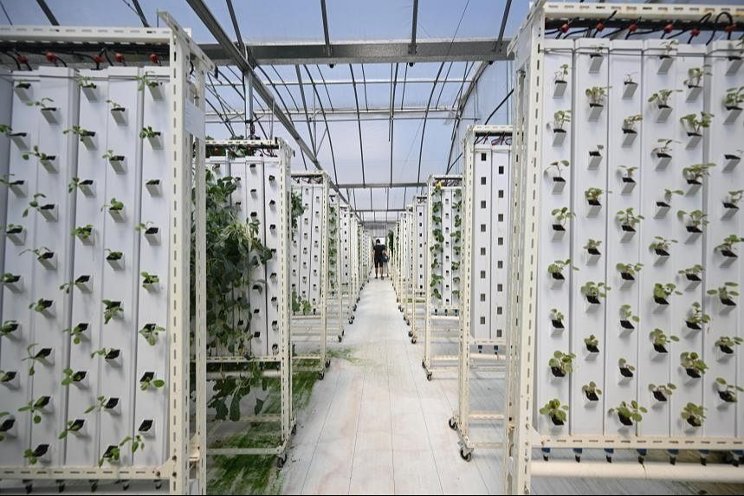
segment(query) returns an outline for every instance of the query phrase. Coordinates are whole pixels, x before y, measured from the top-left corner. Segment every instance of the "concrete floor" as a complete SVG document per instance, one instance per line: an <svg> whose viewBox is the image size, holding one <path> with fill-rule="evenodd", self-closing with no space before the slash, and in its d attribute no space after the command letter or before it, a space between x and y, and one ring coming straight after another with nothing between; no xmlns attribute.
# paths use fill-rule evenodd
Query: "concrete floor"
<svg viewBox="0 0 744 496"><path fill-rule="evenodd" d="M460 459L457 433L448 427L447 422L457 405L457 381L453 373L435 373L434 381L428 382L421 367L423 344L411 345L407 335L407 328L397 307L391 282L372 279L363 291L357 310L355 323L347 328L343 343L331 345L351 359L335 358L324 380L317 383L308 406L298 414L296 434L291 442L288 460L281 474L283 494L501 494L501 459L499 451L477 450L469 464ZM707 492L740 494L741 487L634 481L533 479L533 493L572 494L703 494ZM473 397L494 395L493 381L474 381Z"/></svg>

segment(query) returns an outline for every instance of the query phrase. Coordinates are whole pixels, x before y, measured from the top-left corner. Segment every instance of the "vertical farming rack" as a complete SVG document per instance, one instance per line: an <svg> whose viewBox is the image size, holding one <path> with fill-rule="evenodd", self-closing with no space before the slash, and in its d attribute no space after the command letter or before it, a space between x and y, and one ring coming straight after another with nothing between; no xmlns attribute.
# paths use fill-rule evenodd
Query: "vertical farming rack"
<svg viewBox="0 0 744 496"><path fill-rule="evenodd" d="M428 279L425 288L424 356L422 363L427 379L432 379L434 369L445 370L458 370L450 363L458 361L458 354L451 351L458 336L460 313L460 293L461 283L460 270L462 250L462 176L446 175L444 176L431 176L428 181L426 206L427 210L427 255L426 260ZM412 215L410 235L416 234L414 221ZM415 266L415 261L411 260L411 267ZM414 282L411 278L410 286L414 286ZM412 248L411 257L416 252Z"/></svg>
<svg viewBox="0 0 744 496"><path fill-rule="evenodd" d="M208 167L214 175L235 186L224 206L215 205L218 212L220 208L230 209L250 233L252 247L247 260L249 267L226 297L235 302L225 320L225 327L218 326L219 318L210 329L207 360L208 380L214 392L207 399L210 410L210 444L207 451L210 456L263 455L277 455L277 464L284 465L289 440L294 427L294 413L292 403L292 378L290 300L290 269L288 264L290 249L290 163L292 151L282 139L269 140L212 140L207 142ZM255 425L277 425L274 429L253 430Z"/></svg>
<svg viewBox="0 0 744 496"><path fill-rule="evenodd" d="M190 361L204 362L206 345L200 332L190 342L190 329L205 326L204 277L204 77L214 66L167 13L159 14L167 29L0 27L0 42L22 52L36 53L38 45L68 63L2 74L2 163L9 165L2 180L10 191L3 205L4 272L0 353L1 382L2 440L0 478L5 489L63 489L69 485L82 492L118 486L146 492L166 489L175 494L205 492L205 449L204 370L198 373L192 389L189 370ZM88 60L72 53L98 53L102 42L130 57L129 65L91 69ZM163 65L142 64L149 54ZM189 390L196 389L197 405L190 403ZM192 281L192 235L195 242ZM28 57L35 66L42 58Z"/></svg>
<svg viewBox="0 0 744 496"><path fill-rule="evenodd" d="M503 422L505 405L502 398L493 393L486 402L480 397L475 405L471 397L471 381L475 381L471 368L478 371L478 380L484 382L488 376L489 385L498 384L506 390L504 361L509 347L506 314L507 301L507 276L510 266L508 247L510 200L510 172L511 126L477 126L470 127L463 142L465 161L462 190L463 238L460 271L464 290L461 301L460 320L460 344L458 378L458 408L448 425L459 432L461 456L469 461L474 448L499 448L503 446L503 428L494 436L477 439L471 434L470 423Z"/></svg>
<svg viewBox="0 0 744 496"><path fill-rule="evenodd" d="M743 317L736 289L743 279L744 267L735 256L743 221L736 209L744 179L738 145L744 137L738 94L744 86L743 47L738 39L744 8L723 6L552 3L538 2L512 46L517 68L513 195L509 324L512 342L509 370L506 491L529 493L531 475L578 476L590 470L602 477L661 477L661 471L680 480L742 480L741 469L719 464L646 465L531 461L532 449L572 449L578 460L586 449L603 450L609 462L618 449L635 450L641 461L650 449L662 450L674 462L680 450L696 450L703 463L711 451L726 454L738 465L744 445L741 408L732 395L744 382L739 349ZM590 36L572 38L572 29L586 29ZM648 34L630 36L642 24ZM601 33L605 28L621 34L613 37Z"/></svg>
<svg viewBox="0 0 744 496"><path fill-rule="evenodd" d="M329 179L325 172L294 172L291 176L293 194L300 195L304 213L296 219L297 225L292 234L292 247L290 251L292 308L292 335L293 359L304 364L308 362L319 362L315 368L322 379L330 363L326 353L327 339L329 280Z"/></svg>

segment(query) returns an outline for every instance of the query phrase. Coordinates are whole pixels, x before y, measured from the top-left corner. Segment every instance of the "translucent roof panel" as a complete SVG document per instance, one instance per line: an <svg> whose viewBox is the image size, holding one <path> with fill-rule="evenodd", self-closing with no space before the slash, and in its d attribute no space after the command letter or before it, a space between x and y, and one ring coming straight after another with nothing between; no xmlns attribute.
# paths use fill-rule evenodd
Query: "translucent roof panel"
<svg viewBox="0 0 744 496"><path fill-rule="evenodd" d="M419 2L418 27L418 38L492 38L497 36L505 6L506 0L430 0ZM505 32L505 37L515 33L528 11L529 1L512 1L510 13Z"/></svg>
<svg viewBox="0 0 744 496"><path fill-rule="evenodd" d="M413 2L409 0L387 0L365 1L327 0L329 35L332 42L341 40L398 39L410 38L412 9ZM314 5L319 6L319 2L307 2Z"/></svg>
<svg viewBox="0 0 744 496"><path fill-rule="evenodd" d="M233 3L243 39L250 43L269 42L273 43L290 42L324 42L324 36L320 3L304 0L283 0L279 3L274 2L234 0ZM225 4L225 0L211 0L208 4ZM230 22L228 17L224 22Z"/></svg>

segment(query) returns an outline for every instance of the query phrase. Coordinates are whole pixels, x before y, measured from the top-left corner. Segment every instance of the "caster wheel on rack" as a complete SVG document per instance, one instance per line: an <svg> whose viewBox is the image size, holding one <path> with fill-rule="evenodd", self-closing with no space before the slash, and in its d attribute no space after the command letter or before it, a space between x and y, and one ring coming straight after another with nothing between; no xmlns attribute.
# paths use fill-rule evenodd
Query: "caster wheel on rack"
<svg viewBox="0 0 744 496"><path fill-rule="evenodd" d="M296 434L297 428L297 424L294 424L292 427L291 434L294 435Z"/></svg>
<svg viewBox="0 0 744 496"><path fill-rule="evenodd" d="M348 322L349 324L353 324L353 319L351 318L349 318Z"/></svg>
<svg viewBox="0 0 744 496"><path fill-rule="evenodd" d="M325 375L325 370L318 372L318 376L319 380L323 380Z"/></svg>
<svg viewBox="0 0 744 496"><path fill-rule="evenodd" d="M285 465L287 457L286 452L285 454L279 455L277 457L276 461L276 465L280 470Z"/></svg>
<svg viewBox="0 0 744 496"><path fill-rule="evenodd" d="M422 361L421 364L422 368L426 369L426 365L425 361Z"/></svg>
<svg viewBox="0 0 744 496"><path fill-rule="evenodd" d="M329 368L331 363L331 360L330 359L326 359L325 364L325 368Z"/></svg>
<svg viewBox="0 0 744 496"><path fill-rule="evenodd" d="M432 380L433 372L429 371L428 371L426 375L427 381L431 381Z"/></svg>
<svg viewBox="0 0 744 496"><path fill-rule="evenodd" d="M341 343L343 338L342 335L338 335L340 336L337 336L338 342Z"/></svg>
<svg viewBox="0 0 744 496"><path fill-rule="evenodd" d="M455 418L453 417L449 419L448 423L449 427L453 430L457 430L457 422Z"/></svg>
<svg viewBox="0 0 744 496"><path fill-rule="evenodd" d="M411 337L411 342L412 344L416 344L417 340L418 339L414 336L415 337Z"/></svg>
<svg viewBox="0 0 744 496"><path fill-rule="evenodd" d="M470 462L472 459L472 451L468 451L466 452L464 448L460 448L460 454L461 458L467 462Z"/></svg>
<svg viewBox="0 0 744 496"><path fill-rule="evenodd" d="M343 328L341 334L342 337L345 336L345 331Z"/></svg>
<svg viewBox="0 0 744 496"><path fill-rule="evenodd" d="M353 307L353 311L356 311L357 307L356 303Z"/></svg>
<svg viewBox="0 0 744 496"><path fill-rule="evenodd" d="M411 337L413 336L413 331L411 330L408 331L408 336Z"/></svg>

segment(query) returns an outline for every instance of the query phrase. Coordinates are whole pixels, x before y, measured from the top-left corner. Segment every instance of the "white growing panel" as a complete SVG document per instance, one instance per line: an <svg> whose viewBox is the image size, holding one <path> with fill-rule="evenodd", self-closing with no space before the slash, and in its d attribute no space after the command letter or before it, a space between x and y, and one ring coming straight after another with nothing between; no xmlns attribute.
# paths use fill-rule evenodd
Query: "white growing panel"
<svg viewBox="0 0 744 496"><path fill-rule="evenodd" d="M730 192L742 189L741 167L734 162L741 153L736 144L742 142L741 118L723 104L728 89L744 87L744 73L732 69L728 41L705 46L657 40L546 40L544 61L545 97L541 101L544 122L541 167L547 171L541 179L538 275L535 411L552 399L571 405L568 425L555 427L547 416L534 412L539 433L550 437L579 436L691 438L722 439L738 436L737 404L723 402L715 378L722 377L730 384L742 384L738 350L728 356L715 343L722 337L740 337L740 305L725 307L716 295L706 293L728 283L742 283L741 263L715 249L727 236L743 232L739 215L724 207ZM612 408L635 401L649 410L636 425L624 426ZM575 354L573 369L566 377L554 377L548 364L555 351ZM696 141L681 118L694 113L699 119L703 111L714 115L709 128L702 127L702 140ZM700 378L692 378L682 365L681 353L697 353L709 368ZM693 427L679 415L689 403L705 406L707 418L702 427ZM598 304L590 304L581 288L590 282L607 284L611 288ZM563 110L573 111L563 140L554 139L554 113ZM555 234L553 210L566 207L575 215L565 221L565 235ZM687 324L696 303L712 320L698 331ZM556 282L548 271L549 264L569 260L578 270L563 269L564 282ZM695 185L682 169L708 163L716 164ZM677 387L666 402L656 400L649 387L671 383ZM702 211L710 222L697 233L690 229L688 212ZM594 87L607 89L602 107L591 106L586 90ZM666 353L656 350L651 335L656 330L679 339L665 343ZM629 210L641 217L631 230L624 228L618 214ZM691 282L680 270L703 265L702 283ZM655 284L675 285L663 305L654 296ZM704 67L709 74L700 79L701 90L686 85L696 69ZM602 391L598 401L590 401L582 387L593 381ZM560 171L566 186L556 186L556 169L550 163L565 160L571 164ZM564 328L558 331L550 321L552 307L563 313ZM591 188L602 190L599 205L589 206L585 193ZM569 69L565 88L555 92L556 82L565 63ZM622 358L635 367L632 377L622 377L619 364ZM657 237L671 240L667 257L656 250ZM584 339L593 334L597 339L599 352L591 354ZM661 90L671 90L668 100L661 107L653 96ZM599 255L591 256L585 247L589 239L599 242ZM619 264L637 266L632 278L623 275ZM625 307L639 320L630 319L631 328L621 322ZM640 118L629 133L626 118L637 114ZM658 150L668 140L669 149Z"/></svg>

